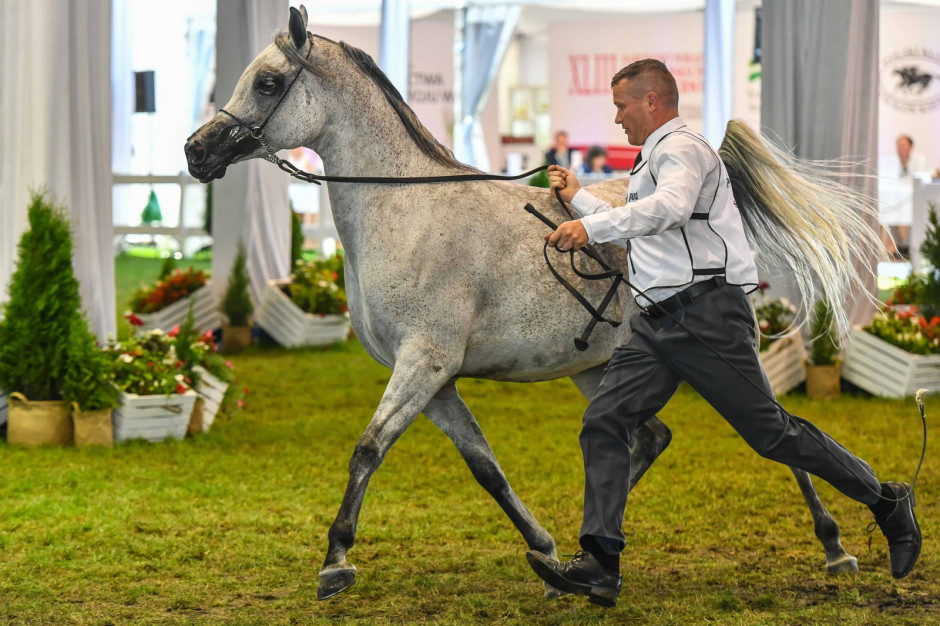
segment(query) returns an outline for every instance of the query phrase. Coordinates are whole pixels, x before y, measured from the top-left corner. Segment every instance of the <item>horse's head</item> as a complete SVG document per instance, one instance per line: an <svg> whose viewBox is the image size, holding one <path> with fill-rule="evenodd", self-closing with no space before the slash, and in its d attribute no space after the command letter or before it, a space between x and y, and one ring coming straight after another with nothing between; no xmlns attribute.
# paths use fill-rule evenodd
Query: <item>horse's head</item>
<svg viewBox="0 0 940 626"><path fill-rule="evenodd" d="M313 39L306 30L307 16L305 7L291 8L288 30L277 35L275 42L260 53L241 75L230 100L218 114L189 137L184 148L191 175L203 182L223 177L229 164L266 155L265 144L273 151L307 145L318 133L323 124L316 107L309 107L310 91L309 81L324 74L315 64L319 54Z"/></svg>

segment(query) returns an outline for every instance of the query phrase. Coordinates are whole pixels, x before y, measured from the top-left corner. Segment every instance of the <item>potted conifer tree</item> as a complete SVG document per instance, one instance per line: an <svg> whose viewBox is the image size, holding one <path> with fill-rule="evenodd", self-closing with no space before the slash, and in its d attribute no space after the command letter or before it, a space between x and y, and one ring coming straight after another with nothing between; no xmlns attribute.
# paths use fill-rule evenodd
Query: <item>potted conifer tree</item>
<svg viewBox="0 0 940 626"><path fill-rule="evenodd" d="M68 350L71 332L82 322L78 286L72 267L72 237L66 210L43 192L32 194L28 213L29 229L23 233L18 246L18 261L9 286L9 296L0 325L0 387L9 393L8 442L21 445L64 444L72 441L73 431L69 408L63 398L63 385L69 365Z"/></svg>
<svg viewBox="0 0 940 626"><path fill-rule="evenodd" d="M69 366L65 373L62 392L64 400L71 405L75 446L98 445L113 447L114 442L112 418L113 410L120 405L120 392L113 382L113 359L109 351L103 351L97 344L96 338L83 318L76 318L70 337L67 350Z"/></svg>
<svg viewBox="0 0 940 626"><path fill-rule="evenodd" d="M841 349L836 340L831 336L832 326L832 314L824 300L819 300L816 305L813 319L810 330L812 338L809 358L805 363L807 396L814 398L835 398L840 395L841 363L840 355Z"/></svg>
<svg viewBox="0 0 940 626"><path fill-rule="evenodd" d="M223 299L219 308L227 320L222 325L222 352L228 354L240 352L250 345L251 335L251 316L253 312L253 304L248 290L250 282L246 267L246 253L243 242L240 241L235 259L231 270Z"/></svg>

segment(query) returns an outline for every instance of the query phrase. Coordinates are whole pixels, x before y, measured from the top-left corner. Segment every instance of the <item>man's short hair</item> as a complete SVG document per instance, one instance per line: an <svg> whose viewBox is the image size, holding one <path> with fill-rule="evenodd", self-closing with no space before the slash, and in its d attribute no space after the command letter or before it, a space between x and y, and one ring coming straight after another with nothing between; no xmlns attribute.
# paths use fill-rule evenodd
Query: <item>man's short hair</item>
<svg viewBox="0 0 940 626"><path fill-rule="evenodd" d="M901 134L897 137L896 141L905 140L908 142L909 146L911 146L912 147L914 143L912 138L909 135L905 134Z"/></svg>
<svg viewBox="0 0 940 626"><path fill-rule="evenodd" d="M674 108L678 107L679 95L675 79L664 63L655 59L642 59L634 62L619 70L614 76L611 82L612 89L621 80L631 80L631 95L641 97L651 90L659 95L665 105Z"/></svg>

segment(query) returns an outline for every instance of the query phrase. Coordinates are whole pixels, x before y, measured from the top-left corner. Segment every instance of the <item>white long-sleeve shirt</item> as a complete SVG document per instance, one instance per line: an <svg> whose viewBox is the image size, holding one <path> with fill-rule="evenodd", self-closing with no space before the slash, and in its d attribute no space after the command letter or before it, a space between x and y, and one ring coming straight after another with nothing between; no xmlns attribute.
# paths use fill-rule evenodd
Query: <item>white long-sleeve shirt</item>
<svg viewBox="0 0 940 626"><path fill-rule="evenodd" d="M701 136L691 132L680 118L674 118L652 133L642 147L640 162L631 173L626 205L615 208L581 188L570 204L580 214L591 243L611 242L628 249L630 258L628 280L650 296L646 299L634 289L634 295L641 306L648 306L652 301L660 301L697 282L710 279L713 275L723 275L729 283L739 285L751 292L758 284L756 265L745 236L740 214L735 204L727 172L718 156Z"/></svg>

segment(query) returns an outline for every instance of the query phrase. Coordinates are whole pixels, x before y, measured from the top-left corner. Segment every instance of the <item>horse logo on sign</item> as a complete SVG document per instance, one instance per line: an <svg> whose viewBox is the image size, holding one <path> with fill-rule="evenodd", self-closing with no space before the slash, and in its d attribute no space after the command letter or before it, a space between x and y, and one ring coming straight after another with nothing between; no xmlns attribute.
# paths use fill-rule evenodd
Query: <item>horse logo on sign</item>
<svg viewBox="0 0 940 626"><path fill-rule="evenodd" d="M884 58L881 65L880 91L881 99L898 110L911 113L925 113L940 107L940 53L926 48L908 48L893 52Z"/></svg>

